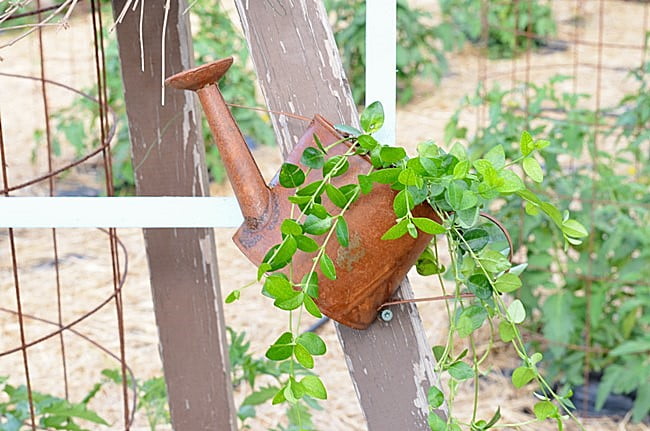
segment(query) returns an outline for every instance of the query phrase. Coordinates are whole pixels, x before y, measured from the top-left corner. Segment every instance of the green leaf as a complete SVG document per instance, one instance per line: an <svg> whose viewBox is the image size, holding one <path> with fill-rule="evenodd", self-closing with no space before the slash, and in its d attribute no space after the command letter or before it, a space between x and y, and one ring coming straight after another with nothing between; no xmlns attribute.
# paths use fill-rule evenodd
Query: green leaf
<svg viewBox="0 0 650 431"><path fill-rule="evenodd" d="M324 252L320 260L320 267L323 274L324 275L331 280L335 280L337 276L336 275L336 270L333 262L329 256Z"/></svg>
<svg viewBox="0 0 650 431"><path fill-rule="evenodd" d="M307 147L303 152L301 159L301 163L306 166L313 169L319 169L323 167L324 163L324 157L323 152L315 148L311 147Z"/></svg>
<svg viewBox="0 0 650 431"><path fill-rule="evenodd" d="M517 388L521 388L527 384L535 378L535 372L529 367L522 366L515 369L512 375L512 381L513 385Z"/></svg>
<svg viewBox="0 0 650 431"><path fill-rule="evenodd" d="M299 308L302 304L304 300L305 295L303 292L299 292L298 294L292 297L285 299L279 299L274 302L275 306L283 310L290 311Z"/></svg>
<svg viewBox="0 0 650 431"><path fill-rule="evenodd" d="M465 308L461 313L459 318L467 318L469 321L471 330L467 335L475 330L480 328L483 324L488 315L487 311L484 307L477 305L472 305L472 306Z"/></svg>
<svg viewBox="0 0 650 431"><path fill-rule="evenodd" d="M354 136L358 136L363 134L364 133L360 130L351 126L343 124L338 124L334 126L336 130L337 130L346 134Z"/></svg>
<svg viewBox="0 0 650 431"><path fill-rule="evenodd" d="M322 188L323 180L319 180L312 183L310 183L296 191L296 195L308 197L307 201L309 201L312 197L319 196L324 192L324 188ZM297 203L302 203L300 202L294 202Z"/></svg>
<svg viewBox="0 0 650 431"><path fill-rule="evenodd" d="M363 194L368 194L372 191L373 183L372 177L367 175L358 175L358 183Z"/></svg>
<svg viewBox="0 0 650 431"><path fill-rule="evenodd" d="M419 257L416 263L416 269L419 274L425 276L444 273L445 267L438 262L435 256L430 248L426 248Z"/></svg>
<svg viewBox="0 0 650 431"><path fill-rule="evenodd" d="M411 186L422 187L423 183L422 179L414 170L410 168L406 168L400 172L398 177L398 181L402 184L406 186Z"/></svg>
<svg viewBox="0 0 650 431"><path fill-rule="evenodd" d="M641 339L633 340L626 341L614 348L609 354L613 356L620 356L643 353L650 353L650 337L645 339Z"/></svg>
<svg viewBox="0 0 650 431"><path fill-rule="evenodd" d="M296 296L299 292L293 289L292 285L286 275L278 273L267 276L262 292L274 299L284 300Z"/></svg>
<svg viewBox="0 0 650 431"><path fill-rule="evenodd" d="M360 194L360 186L357 184L347 184L339 188L340 192L345 196L346 202L353 202L357 200Z"/></svg>
<svg viewBox="0 0 650 431"><path fill-rule="evenodd" d="M257 274L257 281L260 281L265 273L271 270L272 270L272 266L268 263L264 262L258 267Z"/></svg>
<svg viewBox="0 0 650 431"><path fill-rule="evenodd" d="M314 398L323 400L327 399L327 392L320 378L316 376L310 375L311 376L306 376L299 382L305 387L306 394Z"/></svg>
<svg viewBox="0 0 650 431"><path fill-rule="evenodd" d="M507 257L496 251L487 249L485 249L479 254L479 259L484 268L489 272L495 273L507 270L511 265Z"/></svg>
<svg viewBox="0 0 650 431"><path fill-rule="evenodd" d="M418 233L414 223L413 224L410 220L407 224L407 231L412 238L416 238L418 237Z"/></svg>
<svg viewBox="0 0 650 431"><path fill-rule="evenodd" d="M435 412L431 411L428 416L428 424L431 430L432 431L447 431L448 429L446 421L436 414Z"/></svg>
<svg viewBox="0 0 650 431"><path fill-rule="evenodd" d="M632 411L632 418L633 422L637 423L642 421L650 412L650 384L645 383L639 386L637 389L636 399Z"/></svg>
<svg viewBox="0 0 650 431"><path fill-rule="evenodd" d="M444 395L442 391L435 386L431 386L428 391L428 402L430 407L435 409L441 406L444 402Z"/></svg>
<svg viewBox="0 0 650 431"><path fill-rule="evenodd" d="M524 307L522 303L519 299L515 299L510 305L507 310L507 318L512 322L516 324L520 324L525 320L526 316L526 312Z"/></svg>
<svg viewBox="0 0 650 431"><path fill-rule="evenodd" d="M540 183L543 181L543 172L541 167L539 163L534 157L528 157L523 160L523 168L525 173L535 182Z"/></svg>
<svg viewBox="0 0 650 431"><path fill-rule="evenodd" d="M323 176L329 176L332 178L342 175L349 169L349 162L346 157L347 156L339 155L331 158L326 161L323 167Z"/></svg>
<svg viewBox="0 0 650 431"><path fill-rule="evenodd" d="M399 168L383 168L385 169L380 169L371 173L369 177L375 182L383 184L392 184L398 181L399 175L402 170Z"/></svg>
<svg viewBox="0 0 650 431"><path fill-rule="evenodd" d="M311 238L304 235L294 236L297 244L297 248L305 252L310 253L315 252L319 247L317 242Z"/></svg>
<svg viewBox="0 0 650 431"><path fill-rule="evenodd" d="M319 149L323 154L326 154L327 152L322 143L319 137L315 132L312 136L314 141Z"/></svg>
<svg viewBox="0 0 650 431"><path fill-rule="evenodd" d="M304 367L310 370L314 365L314 361L312 355L308 352L306 348L300 344L296 344L294 350L294 355L297 361Z"/></svg>
<svg viewBox="0 0 650 431"><path fill-rule="evenodd" d="M479 228L474 228L466 230L463 235L464 242L460 243L461 250L468 251L468 246L472 251L476 253L482 250L489 242L489 233L485 229Z"/></svg>
<svg viewBox="0 0 650 431"><path fill-rule="evenodd" d="M588 236L588 232L582 224L577 221L572 219L568 219L562 223L562 231L568 236L576 238L582 238Z"/></svg>
<svg viewBox="0 0 650 431"><path fill-rule="evenodd" d="M311 332L306 332L297 337L296 342L305 347L310 354L317 356L324 355L327 351L325 343L320 336L315 333Z"/></svg>
<svg viewBox="0 0 650 431"><path fill-rule="evenodd" d="M256 405L260 405L264 403L270 399L274 397L278 390L277 386L267 386L257 390L245 398L241 405L249 405L253 406Z"/></svg>
<svg viewBox="0 0 650 431"><path fill-rule="evenodd" d="M520 279L517 275L510 273L505 273L498 278L495 283L496 290L502 293L507 293L512 292L518 289L523 285Z"/></svg>
<svg viewBox="0 0 650 431"><path fill-rule="evenodd" d="M272 405L274 405L282 403L286 401L287 400L284 394L284 393L286 386L283 386L276 394L273 398L272 403Z"/></svg>
<svg viewBox="0 0 650 431"><path fill-rule="evenodd" d="M384 122L384 112L383 107L381 103L376 101L366 107L361 114L360 119L360 124L363 130L367 133L371 134L376 132L383 126Z"/></svg>
<svg viewBox="0 0 650 431"><path fill-rule="evenodd" d="M405 189L396 194L393 203L393 207L395 214L398 218L404 217L414 206L414 200L412 194L407 190L409 189Z"/></svg>
<svg viewBox="0 0 650 431"><path fill-rule="evenodd" d="M446 229L438 223L428 218L415 217L412 220L416 227L425 233L432 235L441 234L445 233Z"/></svg>
<svg viewBox="0 0 650 431"><path fill-rule="evenodd" d="M322 314L312 298L308 295L304 295L304 301L303 303L306 310L313 316L317 318L322 318Z"/></svg>
<svg viewBox="0 0 650 431"><path fill-rule="evenodd" d="M325 190L327 195L334 205L340 208L344 208L347 204L347 200L344 194L337 188L331 184L325 184Z"/></svg>
<svg viewBox="0 0 650 431"><path fill-rule="evenodd" d="M470 291L480 299L486 300L492 297L492 288L489 279L482 273L478 273L470 276L467 281L467 286Z"/></svg>
<svg viewBox="0 0 650 431"><path fill-rule="evenodd" d="M279 178L280 185L286 188L295 188L303 184L305 179L305 175L303 171L296 165L289 163L284 163L280 169Z"/></svg>
<svg viewBox="0 0 650 431"><path fill-rule="evenodd" d="M475 374L473 369L466 363L461 361L457 361L451 365L448 369L449 374L453 377L458 380L465 380L473 378Z"/></svg>
<svg viewBox="0 0 650 431"><path fill-rule="evenodd" d="M462 202L463 198L463 192L466 191L467 187L465 183L461 181L452 181L448 186L445 192L445 199L451 208L455 211L457 211L461 209Z"/></svg>
<svg viewBox="0 0 650 431"><path fill-rule="evenodd" d="M293 334L290 332L285 332L270 346L265 355L268 359L276 361L281 361L287 359L292 356L293 350Z"/></svg>
<svg viewBox="0 0 650 431"><path fill-rule="evenodd" d="M299 223L292 219L285 219L281 225L281 232L286 235L293 235L295 236L303 234L302 228Z"/></svg>
<svg viewBox="0 0 650 431"><path fill-rule="evenodd" d="M319 285L318 274L315 272L309 272L302 277L301 284L304 293L313 298L317 298L319 293Z"/></svg>
<svg viewBox="0 0 650 431"><path fill-rule="evenodd" d="M492 167L495 169L502 169L505 165L505 154L504 149L502 145L497 145L485 154L484 159L490 162Z"/></svg>
<svg viewBox="0 0 650 431"><path fill-rule="evenodd" d="M520 149L523 156L528 156L535 148L533 139L529 132L525 131L523 131L520 140Z"/></svg>
<svg viewBox="0 0 650 431"><path fill-rule="evenodd" d="M515 339L516 332L511 323L506 321L501 321L498 328L499 334L502 341L507 343Z"/></svg>
<svg viewBox="0 0 650 431"><path fill-rule="evenodd" d="M379 155L382 162L386 164L392 164L400 161L406 158L406 151L401 147L382 146Z"/></svg>
<svg viewBox="0 0 650 431"><path fill-rule="evenodd" d="M294 404L297 403L298 399L295 394L291 386L291 381L289 381L285 387L283 393L285 398L290 404Z"/></svg>
<svg viewBox="0 0 650 431"><path fill-rule="evenodd" d="M360 135L357 139L360 146L364 149L368 151L370 151L377 147L379 144L376 139L369 135Z"/></svg>
<svg viewBox="0 0 650 431"><path fill-rule="evenodd" d="M309 234L316 235L320 235L325 233L331 228L332 224L332 217L327 217L322 219L312 214L310 214L305 220L303 224L304 231Z"/></svg>
<svg viewBox="0 0 650 431"><path fill-rule="evenodd" d="M279 247L275 252L275 255L269 263L273 264L282 262L282 263L290 261L292 257L295 253L297 249L297 243L294 237L290 236L286 236L283 240Z"/></svg>
<svg viewBox="0 0 650 431"><path fill-rule="evenodd" d="M240 299L241 293L239 290L234 290L226 297L225 302L227 304L229 304L236 301L236 300Z"/></svg>
<svg viewBox="0 0 650 431"><path fill-rule="evenodd" d="M519 176L515 173L507 169L505 169L499 172L499 178L504 182L496 189L501 193L514 193L525 189L525 185Z"/></svg>
<svg viewBox="0 0 650 431"><path fill-rule="evenodd" d="M533 410L535 415L537 419L541 420L545 420L549 418L556 417L558 414L558 408L552 402L548 401L540 401L534 405Z"/></svg>
<svg viewBox="0 0 650 431"><path fill-rule="evenodd" d="M562 345L570 342L573 335L576 330L577 317L572 308L574 300L574 293L562 291L547 297L541 308L542 312L541 317L544 324L543 329L543 333L546 338L559 344L549 346L550 350L558 354L562 354L565 350Z"/></svg>
<svg viewBox="0 0 650 431"><path fill-rule="evenodd" d="M337 239L339 243L342 247L348 247L349 243L349 232L347 222L342 216L338 216L336 224L336 233Z"/></svg>
<svg viewBox="0 0 650 431"><path fill-rule="evenodd" d="M388 231L385 232L381 238L383 240L390 240L399 238L406 234L407 230L408 220L404 219L395 225L391 227Z"/></svg>
<svg viewBox="0 0 650 431"><path fill-rule="evenodd" d="M453 178L459 180L464 179L467 175L469 173L470 163L468 160L463 160L461 161L455 165L453 172Z"/></svg>

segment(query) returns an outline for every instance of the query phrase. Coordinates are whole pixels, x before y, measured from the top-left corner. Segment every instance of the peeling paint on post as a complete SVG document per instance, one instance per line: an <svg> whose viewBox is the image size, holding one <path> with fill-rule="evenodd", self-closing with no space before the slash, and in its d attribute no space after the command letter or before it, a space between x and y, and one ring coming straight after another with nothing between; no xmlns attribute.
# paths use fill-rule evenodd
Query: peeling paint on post
<svg viewBox="0 0 650 431"><path fill-rule="evenodd" d="M160 348L168 391L173 427L175 431L235 431L237 427L230 375L227 345L218 279L216 250L213 229L145 229L144 234L149 265L153 299L160 340ZM138 194L142 196L204 196L208 194L208 180L201 131L193 96L189 93L167 89L164 106L161 105L161 65L164 60L167 75L189 69L193 63L188 14L182 14L186 1L170 2L165 59L162 58L161 47L164 1L147 4L143 22L145 72L140 70L139 13L130 11L117 27L134 166ZM127 0L113 0L113 9L119 13Z"/></svg>
<svg viewBox="0 0 650 431"><path fill-rule="evenodd" d="M335 123L358 124L358 116L322 2L317 0L280 0L262 1L236 0L236 4L249 45L265 99L270 109L310 116L319 113ZM430 429L427 423L428 406L426 394L431 384L440 385L433 371L434 361L415 305L402 305L394 308L395 316L390 323L377 321L369 329L361 331L337 325L337 329L348 367L370 431L400 430L409 431L424 431ZM305 127L304 122L281 115L271 115L276 134L285 155L290 151ZM398 297L413 297L410 285L406 279L401 286Z"/></svg>

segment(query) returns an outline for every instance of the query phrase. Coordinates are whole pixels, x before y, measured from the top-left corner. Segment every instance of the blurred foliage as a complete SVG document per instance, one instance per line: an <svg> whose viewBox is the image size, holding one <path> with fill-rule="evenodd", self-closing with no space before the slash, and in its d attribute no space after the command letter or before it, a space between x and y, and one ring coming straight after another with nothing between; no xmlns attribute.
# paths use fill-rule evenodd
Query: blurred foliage
<svg viewBox="0 0 650 431"><path fill-rule="evenodd" d="M471 43L487 42L487 53L490 58L511 58L529 49L543 45L546 39L556 34L556 26L550 6L550 1L542 0L520 0L516 1L504 0L491 1L473 0L439 0L444 20L454 24Z"/></svg>
<svg viewBox="0 0 650 431"><path fill-rule="evenodd" d="M416 78L431 79L438 84L449 67L444 53L460 45L462 39L450 24L433 24L431 14L424 10L410 6L406 0L397 0L397 68L398 102L404 104L414 97L414 83ZM365 97L365 44L366 6L364 0L326 0L325 4L333 19L332 23L335 37L356 104L363 104Z"/></svg>

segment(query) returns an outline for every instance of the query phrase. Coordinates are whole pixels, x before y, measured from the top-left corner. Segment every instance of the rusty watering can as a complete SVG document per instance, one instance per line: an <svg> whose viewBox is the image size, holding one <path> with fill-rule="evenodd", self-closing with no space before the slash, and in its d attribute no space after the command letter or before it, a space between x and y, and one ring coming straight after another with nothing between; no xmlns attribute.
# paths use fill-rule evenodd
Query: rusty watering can
<svg viewBox="0 0 650 431"><path fill-rule="evenodd" d="M332 281L319 272L319 295L315 302L324 314L345 325L358 329L365 329L373 322L381 305L391 297L408 271L431 240L432 236L420 232L417 240L407 235L397 240L380 240L381 236L396 222L392 203L396 192L386 185L375 184L372 193L360 196L350 207L345 215L349 228L349 246L343 248L336 240L327 242L326 252L335 263L337 279ZM287 200L296 190L278 186L276 176L269 186L266 185L241 133L220 92L217 83L232 64L232 58L226 58L174 75L165 82L174 88L197 91L244 218L244 222L232 239L251 262L259 266L268 250L281 241L280 223L290 216L291 203ZM342 135L323 117L315 115L297 144L285 160L303 168L300 162L303 151L310 146L317 148L313 136L317 134L324 147L341 139ZM358 174L367 174L371 166L370 160L363 156L353 156L349 158L350 167L346 173L333 179L333 185L339 187L356 181ZM312 267L315 254L298 251L293 259L293 281L299 281ZM440 221L428 205L420 205L413 210L414 216L431 218ZM328 156L342 154L353 144L347 143L333 147ZM306 184L322 178L319 171L314 170L307 176ZM331 212L335 207L323 194L323 205Z"/></svg>

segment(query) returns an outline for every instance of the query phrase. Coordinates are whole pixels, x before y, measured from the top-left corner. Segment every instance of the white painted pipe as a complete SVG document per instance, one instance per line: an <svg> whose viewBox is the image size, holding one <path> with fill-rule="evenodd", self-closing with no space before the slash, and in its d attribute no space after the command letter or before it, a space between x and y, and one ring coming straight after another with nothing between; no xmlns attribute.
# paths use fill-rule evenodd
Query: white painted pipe
<svg viewBox="0 0 650 431"><path fill-rule="evenodd" d="M374 136L382 143L395 146L396 138L396 83L397 71L396 56L397 34L396 28L397 24L396 13L397 9L396 0L366 0L366 106L375 101L380 101L384 107L385 115L385 122L383 128Z"/></svg>
<svg viewBox="0 0 650 431"><path fill-rule="evenodd" d="M239 226L243 220L237 201L233 198L225 197L0 197L0 228L86 228L103 227L128 228L132 227L145 228L188 228L207 227L222 228Z"/></svg>

